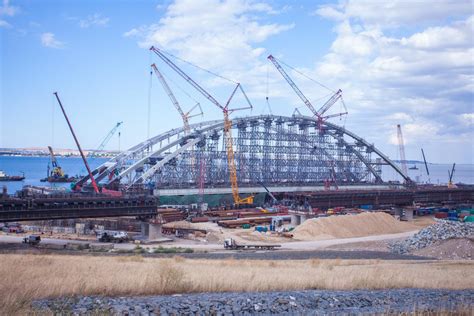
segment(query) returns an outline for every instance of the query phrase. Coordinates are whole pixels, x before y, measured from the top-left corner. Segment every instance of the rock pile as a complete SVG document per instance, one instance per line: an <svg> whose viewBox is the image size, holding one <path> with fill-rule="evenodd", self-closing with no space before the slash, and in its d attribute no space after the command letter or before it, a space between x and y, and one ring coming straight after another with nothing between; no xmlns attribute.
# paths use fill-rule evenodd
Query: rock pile
<svg viewBox="0 0 474 316"><path fill-rule="evenodd" d="M455 238L474 237L474 223L466 222L467 223L443 220L438 220L436 223L421 230L411 237L403 241L395 242L389 245L392 252L403 254L408 253L414 250L425 248L439 241Z"/></svg>
<svg viewBox="0 0 474 316"><path fill-rule="evenodd" d="M100 314L125 315L235 315L271 314L286 315L315 314L322 315L390 314L407 313L428 311L429 312L446 310L450 311L473 305L474 290L403 289L384 290L323 291L319 290L249 293L210 293L163 296L123 297L87 297L65 298L50 300L43 300L34 302L32 307L41 314L91 315Z"/></svg>

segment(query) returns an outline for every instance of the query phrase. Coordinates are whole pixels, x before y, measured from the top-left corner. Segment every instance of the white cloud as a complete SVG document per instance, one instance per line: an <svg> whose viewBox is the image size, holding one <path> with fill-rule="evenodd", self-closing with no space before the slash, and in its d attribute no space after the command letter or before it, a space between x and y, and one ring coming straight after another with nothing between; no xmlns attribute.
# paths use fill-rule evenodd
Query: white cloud
<svg viewBox="0 0 474 316"><path fill-rule="evenodd" d="M0 20L0 27L9 28L11 28L12 27L10 23L9 23L4 20Z"/></svg>
<svg viewBox="0 0 474 316"><path fill-rule="evenodd" d="M266 15L278 13L270 5L253 1L213 0L194 1L190 0L177 0L168 6L165 16L156 24L133 29L125 33L124 36L136 36L141 39L140 44L143 48L154 45L176 53L180 57L207 68L222 72L237 72L242 74L249 69L257 67L261 63L257 59L263 55L265 49L257 45L270 37L292 28L293 24L264 23L262 18ZM235 69L236 64L245 69ZM254 15L260 14L259 19Z"/></svg>
<svg viewBox="0 0 474 316"><path fill-rule="evenodd" d="M44 47L54 48L59 49L64 47L64 43L60 41L55 38L55 34L48 32L46 33L41 34L41 42Z"/></svg>
<svg viewBox="0 0 474 316"><path fill-rule="evenodd" d="M3 0L3 4L0 8L0 15L13 16L19 12L19 7L15 6L11 6L9 0Z"/></svg>
<svg viewBox="0 0 474 316"><path fill-rule="evenodd" d="M360 0L347 0L341 1L335 5L321 5L314 13L318 15L335 20L356 19L366 25L377 26L383 28L389 28L410 25L418 25L421 23L444 20L448 17L457 17L465 15L472 11L472 2L469 0L437 0L429 2L421 1L396 0L388 1Z"/></svg>
<svg viewBox="0 0 474 316"><path fill-rule="evenodd" d="M464 113L460 115L459 114L459 119L463 125L470 126L474 125L474 113Z"/></svg>
<svg viewBox="0 0 474 316"><path fill-rule="evenodd" d="M471 3L464 1L436 1L432 6L420 1L353 1L349 0L336 5L322 6L315 12L319 15L336 21L336 38L322 61L316 64L315 69L307 69L311 74L331 86L342 86L351 115L348 120L349 127L361 134L371 134L377 144L396 144L396 124L401 123L407 143L413 146L423 143L456 144L463 148L472 147L473 130L470 124L474 93L474 29Z"/></svg>
<svg viewBox="0 0 474 316"><path fill-rule="evenodd" d="M90 15L85 19L80 19L79 22L79 26L82 28L87 28L91 26L106 26L108 23L110 19L107 17L102 17L101 14L96 13L92 15Z"/></svg>

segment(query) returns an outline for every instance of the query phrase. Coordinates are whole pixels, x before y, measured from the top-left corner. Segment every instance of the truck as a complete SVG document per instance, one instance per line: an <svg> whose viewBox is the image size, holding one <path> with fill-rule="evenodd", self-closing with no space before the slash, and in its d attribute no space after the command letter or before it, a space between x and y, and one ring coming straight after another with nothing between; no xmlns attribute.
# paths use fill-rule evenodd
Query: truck
<svg viewBox="0 0 474 316"><path fill-rule="evenodd" d="M125 242L129 240L129 237L127 233L122 231L116 232L104 231L102 231L97 234L97 240L100 242L113 242L120 243Z"/></svg>
<svg viewBox="0 0 474 316"><path fill-rule="evenodd" d="M34 246L38 245L40 243L41 239L42 238L38 235L30 235L23 238L23 243L28 244Z"/></svg>
<svg viewBox="0 0 474 316"><path fill-rule="evenodd" d="M224 248L230 250L275 250L275 248L281 247L281 245L271 244L238 244L235 240L231 238L228 238L224 240Z"/></svg>

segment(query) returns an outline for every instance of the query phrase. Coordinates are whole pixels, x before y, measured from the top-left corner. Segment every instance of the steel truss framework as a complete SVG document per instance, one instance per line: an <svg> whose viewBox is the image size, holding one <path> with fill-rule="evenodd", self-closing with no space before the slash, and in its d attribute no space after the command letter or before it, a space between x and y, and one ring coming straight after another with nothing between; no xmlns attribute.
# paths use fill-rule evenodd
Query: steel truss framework
<svg viewBox="0 0 474 316"><path fill-rule="evenodd" d="M381 183L381 164L388 164L407 181L409 181L400 168L374 146L360 137L340 126L327 122L319 125L316 118L304 116L291 116L264 115L248 117L236 118L232 120L232 128L239 186L259 186L260 182L273 185L295 185L322 184L329 180L341 184L364 183ZM191 125L191 134L185 135L183 128L174 129L154 137L127 150L94 170L93 174L96 180L104 184L110 184L120 181L127 189L136 184L145 184L161 188L196 188L203 183L205 187L230 186L225 147L222 136L224 125L223 121L208 121ZM89 179L83 178L82 184Z"/></svg>

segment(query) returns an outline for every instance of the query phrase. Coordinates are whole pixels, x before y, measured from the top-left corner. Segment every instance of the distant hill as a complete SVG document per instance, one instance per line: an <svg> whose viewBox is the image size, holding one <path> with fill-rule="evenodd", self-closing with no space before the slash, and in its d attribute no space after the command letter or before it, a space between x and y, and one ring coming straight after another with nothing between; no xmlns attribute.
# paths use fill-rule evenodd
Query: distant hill
<svg viewBox="0 0 474 316"><path fill-rule="evenodd" d="M49 151L47 147L30 147L28 148L0 148L0 155L7 156L49 156ZM53 148L55 155L59 157L78 157L81 155L77 149L73 149ZM97 153L97 157L113 157L119 153L116 151L112 151L102 150ZM83 151L86 156L92 154L93 150L87 149Z"/></svg>

